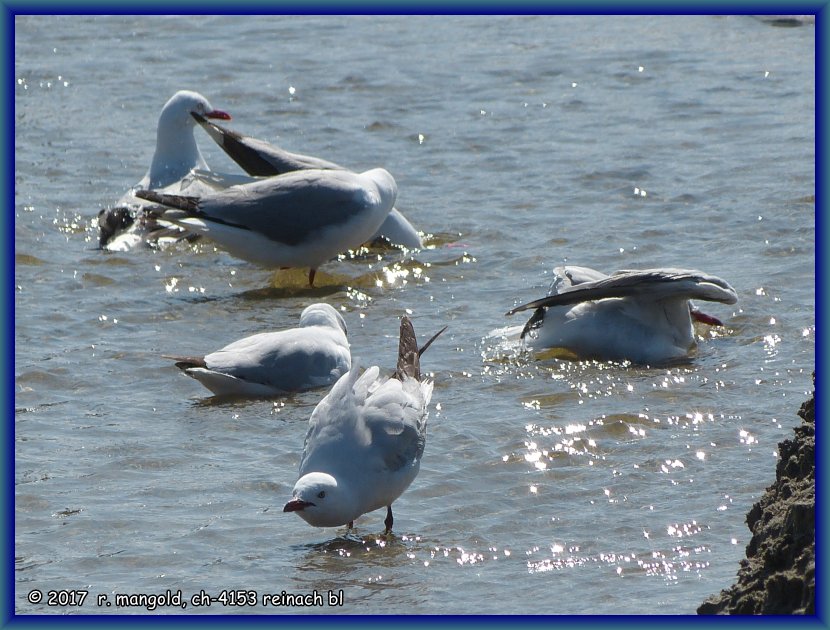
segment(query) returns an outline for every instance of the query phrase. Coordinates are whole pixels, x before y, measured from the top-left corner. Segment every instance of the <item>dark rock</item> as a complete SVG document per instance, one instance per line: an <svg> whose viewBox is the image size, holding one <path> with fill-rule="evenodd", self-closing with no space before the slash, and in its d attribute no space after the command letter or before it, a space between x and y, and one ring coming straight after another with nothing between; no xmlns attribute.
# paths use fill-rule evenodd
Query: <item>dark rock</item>
<svg viewBox="0 0 830 630"><path fill-rule="evenodd" d="M747 523L753 535L746 549L747 560L742 560L736 583L731 588L711 597L698 608L698 614L781 615L792 614L815 615L815 391L813 396L802 405L798 413L804 422L794 430L795 436L778 444L780 457L776 469L776 481L747 513Z"/></svg>

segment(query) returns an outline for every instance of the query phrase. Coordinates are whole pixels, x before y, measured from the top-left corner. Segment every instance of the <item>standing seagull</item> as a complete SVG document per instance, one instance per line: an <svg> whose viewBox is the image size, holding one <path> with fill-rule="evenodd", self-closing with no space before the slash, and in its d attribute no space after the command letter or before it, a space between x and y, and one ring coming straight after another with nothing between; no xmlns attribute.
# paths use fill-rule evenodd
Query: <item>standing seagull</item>
<svg viewBox="0 0 830 630"><path fill-rule="evenodd" d="M297 328L257 334L241 339L203 357L164 356L176 361L176 366L189 376L199 381L216 395L272 396L331 385L351 368L351 358L346 325L341 315L327 303L316 303L305 308L301 314Z"/></svg>
<svg viewBox="0 0 830 630"><path fill-rule="evenodd" d="M101 210L98 217L100 248L112 251L125 251L137 244L154 240L162 236L182 236L180 229L158 224L153 218L143 213L144 202L135 196L135 190L150 189L175 194L201 194L209 190L199 180L190 176L193 169L207 169L207 165L197 145L193 134L195 127L194 113L204 120L208 118L230 120L231 116L223 111L214 109L205 97L196 92L183 90L176 93L166 102L161 111L157 126L156 148L148 171L138 183L125 193L115 206Z"/></svg>
<svg viewBox="0 0 830 630"><path fill-rule="evenodd" d="M733 304L738 300L735 290L724 280L698 271L673 268L617 271L610 276L589 268L568 266L554 269L555 278L548 296L511 309L506 315L529 309L536 309L520 335L531 348L563 348L581 358L596 358L602 360L627 360L640 364L656 364L686 358L695 346L693 320L712 325L722 325L721 321L700 311L689 302L694 299Z"/></svg>
<svg viewBox="0 0 830 630"><path fill-rule="evenodd" d="M235 186L199 197L177 196L142 190L136 192L137 197L174 209L160 209L160 217L187 230L210 238L234 256L269 268L310 267L309 283L312 287L316 268L341 253L358 247L375 232L393 207L397 193L397 186L393 177L385 169L377 168L359 174L344 170L313 170L296 171Z"/></svg>
<svg viewBox="0 0 830 630"><path fill-rule="evenodd" d="M295 512L313 527L353 526L353 521L364 514L386 506L385 533L391 532L393 524L392 503L407 489L418 473L426 439L427 411L433 388L432 382L423 380L420 370L420 356L446 327L437 333L419 350L411 321L405 314L401 320L397 368L391 378L380 378L378 366L369 367L361 376L356 365L335 384L327 396L317 405L310 419L299 470L299 478L294 487L291 500L285 504L283 512Z"/></svg>
<svg viewBox="0 0 830 630"><path fill-rule="evenodd" d="M345 170L342 166L319 158L290 152L262 140L241 134L226 128L197 113L192 113L193 117L219 146L250 176L271 176L299 170L314 169ZM369 241L386 240L392 244L410 249L423 249L423 242L419 234L405 216L393 207L384 221Z"/></svg>

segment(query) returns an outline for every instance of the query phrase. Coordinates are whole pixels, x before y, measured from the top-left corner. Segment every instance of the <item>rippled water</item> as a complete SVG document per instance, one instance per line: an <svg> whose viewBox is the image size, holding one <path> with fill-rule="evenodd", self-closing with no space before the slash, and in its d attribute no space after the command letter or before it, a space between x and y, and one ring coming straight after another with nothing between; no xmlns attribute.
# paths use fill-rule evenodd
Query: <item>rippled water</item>
<svg viewBox="0 0 830 630"><path fill-rule="evenodd" d="M744 515L774 477L778 441L789 437L815 365L814 25L738 17L472 17L20 16L15 19L15 603L18 613L143 613L147 608L98 605L98 595L182 592L183 598L235 588L267 593L343 592L343 607L188 606L185 613L691 613L709 595L731 584L749 538ZM392 252L327 264L314 291L303 288L302 273L277 277L207 245L109 255L96 249L95 216L144 174L152 154L158 110L180 88L197 89L232 116L234 129L358 169L384 165L399 182L398 207L429 236L429 249L413 255ZM303 306L322 299L344 310L354 355L389 368L394 364L398 316L409 310L421 336L450 325L423 360L436 381L429 435L420 475L395 505L395 538L381 541L382 511L360 518L356 537L310 527L281 508L293 487L308 416L325 391L257 402L217 400L159 355L204 353L245 335L294 325ZM543 295L553 267L564 262L604 269L661 266L696 267L729 280L740 296L737 306L711 305L727 329L703 331L698 355L689 365L656 369L525 356L489 333L524 320L502 315L514 304ZM89 590L83 606L45 607L47 590ZM213 169L237 170L203 133L196 134ZM30 603L31 590L43 591L44 603Z"/></svg>

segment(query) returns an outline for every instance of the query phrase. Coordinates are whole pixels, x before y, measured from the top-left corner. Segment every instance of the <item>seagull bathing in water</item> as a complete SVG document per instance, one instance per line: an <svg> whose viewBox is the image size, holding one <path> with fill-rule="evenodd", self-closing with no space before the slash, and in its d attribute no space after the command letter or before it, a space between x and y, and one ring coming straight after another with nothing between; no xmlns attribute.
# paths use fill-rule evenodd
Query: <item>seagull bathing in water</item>
<svg viewBox="0 0 830 630"><path fill-rule="evenodd" d="M316 407L310 419L299 470L299 478L294 487L292 497L284 506L283 512L295 512L313 527L353 526L353 521L364 514L386 506L385 533L391 532L393 524L392 504L410 485L418 473L426 439L427 409L432 393L433 383L422 379L419 357L446 328L440 330L419 350L411 320L404 315L401 320L397 368L391 378L380 378L378 366L371 367L361 374L356 366L338 380L329 393Z"/></svg>
<svg viewBox="0 0 830 630"><path fill-rule="evenodd" d="M196 92L183 90L173 95L162 108L157 125L156 147L149 169L142 179L125 194L114 207L102 209L98 214L99 236L99 246L110 251L125 251L141 243L154 242L161 238L168 237L174 240L185 235L178 227L158 222L154 218L142 211L146 204L135 196L135 191L149 189L176 194L202 194L210 189L192 175L193 169L207 169L207 165L194 139L195 122L192 113L203 119L215 119L230 120L231 116L223 111L214 109L205 97Z"/></svg>
<svg viewBox="0 0 830 630"><path fill-rule="evenodd" d="M184 196L165 194L147 190L136 191L136 196L165 207L157 211L160 217L191 232L208 237L236 257L270 268L309 267L309 283L312 287L317 267L345 251L359 247L377 230L393 207L397 194L397 186L392 175L381 167L360 173L342 170L315 169L291 172L238 185L202 196Z"/></svg>
<svg viewBox="0 0 830 630"><path fill-rule="evenodd" d="M734 304L737 300L737 293L725 280L698 271L673 268L617 271L610 276L586 267L567 266L554 269L555 278L548 296L511 309L507 315L534 308L534 313L522 330L521 337L531 349L561 348L581 358L594 358L602 360L627 360L640 364L658 364L687 358L695 346L693 321L721 327L721 321L700 311L690 303L692 299Z"/></svg>
<svg viewBox="0 0 830 630"><path fill-rule="evenodd" d="M300 315L299 327L280 331L256 334L239 340L203 357L164 356L176 361L176 365L186 374L199 381L216 395L271 396L328 386L347 372L352 365L346 325L341 315L327 303L317 303L306 307Z"/></svg>

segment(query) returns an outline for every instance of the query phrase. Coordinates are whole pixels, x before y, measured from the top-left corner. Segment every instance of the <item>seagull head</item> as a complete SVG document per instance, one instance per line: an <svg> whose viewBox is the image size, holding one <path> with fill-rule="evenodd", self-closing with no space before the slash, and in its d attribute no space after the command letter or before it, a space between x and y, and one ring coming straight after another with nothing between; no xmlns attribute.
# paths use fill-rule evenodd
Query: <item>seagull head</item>
<svg viewBox="0 0 830 630"><path fill-rule="evenodd" d="M299 321L299 326L303 327L312 326L324 326L332 328L336 330L339 329L346 335L348 335L346 323L340 313L330 305L325 303L315 303L305 308L301 314Z"/></svg>
<svg viewBox="0 0 830 630"><path fill-rule="evenodd" d="M193 169L207 170L207 165L198 148L193 134L196 122L191 113L195 112L205 117L228 120L232 117L224 111L215 109L204 96L196 92L184 90L174 94L163 107L158 121L156 147L149 171L140 185L141 188L155 189L164 187L180 180Z"/></svg>
<svg viewBox="0 0 830 630"><path fill-rule="evenodd" d="M294 487L291 500L286 503L283 512L295 512L309 524L316 527L335 527L347 524L356 518L348 495L331 474L318 472L313 472L302 476L296 483Z"/></svg>
<svg viewBox="0 0 830 630"><path fill-rule="evenodd" d="M162 108L159 121L159 126L166 124L194 127L196 122L190 113L194 112L206 118L230 120L231 115L221 110L214 109L206 97L195 91L182 90L175 93Z"/></svg>

